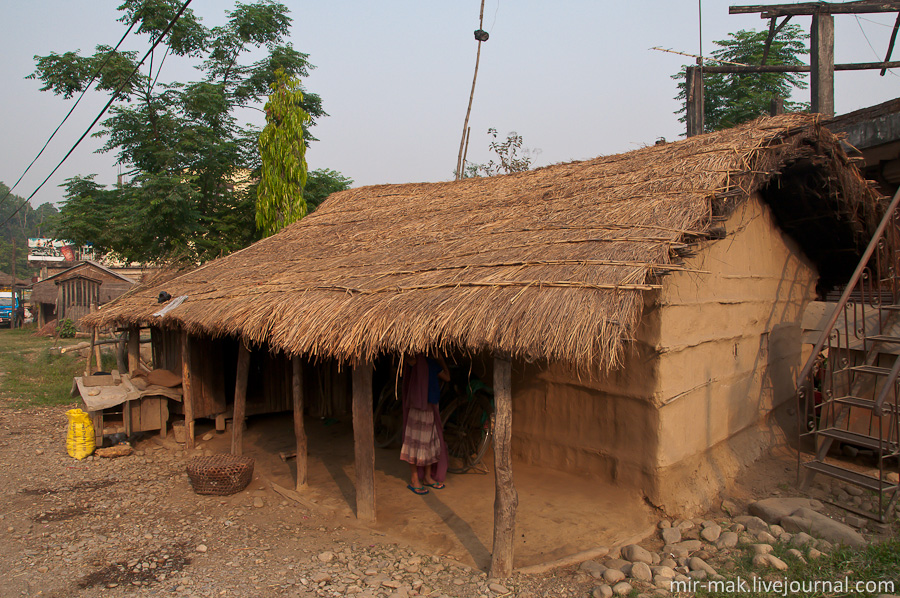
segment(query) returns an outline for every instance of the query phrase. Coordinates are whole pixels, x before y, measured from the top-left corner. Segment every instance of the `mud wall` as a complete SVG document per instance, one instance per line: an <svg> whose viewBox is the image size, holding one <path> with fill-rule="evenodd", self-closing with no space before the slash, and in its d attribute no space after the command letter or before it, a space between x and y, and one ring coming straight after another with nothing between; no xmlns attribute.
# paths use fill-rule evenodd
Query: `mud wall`
<svg viewBox="0 0 900 598"><path fill-rule="evenodd" d="M519 365L513 377L513 455L528 462L595 476L640 488L651 502L674 514L690 514L708 506L727 483L743 468L783 436L771 412L793 396L794 375L801 366L800 319L806 304L815 298L816 271L794 242L778 230L767 207L755 196L736 210L726 223L727 238L706 243L686 265L699 272L677 272L666 277L661 292L646 295L643 319L620 369L590 380L558 363L549 366Z"/></svg>
<svg viewBox="0 0 900 598"><path fill-rule="evenodd" d="M710 274L676 273L669 277L659 295L658 308L647 315L657 322L647 327L660 333L657 342L659 376L655 401L659 409L659 432L656 483L644 490L652 502L671 512L693 512L704 508L739 470L784 436L773 415L773 410L793 397L794 380L801 366L801 316L807 304L815 298L816 270L793 241L776 227L768 207L756 197L743 204L726 223L727 238L710 243L686 265Z"/></svg>

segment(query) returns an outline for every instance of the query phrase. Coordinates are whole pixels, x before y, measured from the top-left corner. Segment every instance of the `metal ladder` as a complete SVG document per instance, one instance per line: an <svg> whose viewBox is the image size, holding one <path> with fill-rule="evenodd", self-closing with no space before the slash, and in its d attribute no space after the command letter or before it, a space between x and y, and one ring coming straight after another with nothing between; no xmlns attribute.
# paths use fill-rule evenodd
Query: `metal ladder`
<svg viewBox="0 0 900 598"><path fill-rule="evenodd" d="M871 491L878 496L878 509L875 513L842 503L835 503L846 510L883 522L890 516L900 493L900 456L900 266L900 243L898 238L899 192L895 195L850 281L842 294L798 379L798 478L804 487L809 485L818 473ZM842 454L830 452L836 443L870 452L877 465L877 469L857 467ZM815 452L804 460L804 447L811 444Z"/></svg>

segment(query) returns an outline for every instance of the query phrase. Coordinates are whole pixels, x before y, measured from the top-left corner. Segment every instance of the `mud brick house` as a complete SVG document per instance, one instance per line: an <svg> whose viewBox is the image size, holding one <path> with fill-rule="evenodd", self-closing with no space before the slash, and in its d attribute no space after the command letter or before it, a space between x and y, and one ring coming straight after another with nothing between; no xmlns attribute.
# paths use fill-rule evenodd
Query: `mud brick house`
<svg viewBox="0 0 900 598"><path fill-rule="evenodd" d="M880 216L881 202L816 115L781 115L732 129L625 153L503 176L436 183L369 186L335 193L314 214L245 249L116 300L88 318L90 324L152 328L162 366L185 372L188 419L233 405L238 420L254 401L275 409L314 403L308 387L320 367L342 364L352 372L352 410L356 439L357 515L366 520L376 516L372 478L372 368L381 358L434 350L489 364L495 385L494 462L496 485L493 572L501 575L510 561L516 499L511 459L577 472L641 489L647 500L673 514L690 514L708 505L726 483L782 435L778 419L794 392L794 378L801 363L800 319L806 304L852 272ZM159 305L161 290L176 298Z"/></svg>

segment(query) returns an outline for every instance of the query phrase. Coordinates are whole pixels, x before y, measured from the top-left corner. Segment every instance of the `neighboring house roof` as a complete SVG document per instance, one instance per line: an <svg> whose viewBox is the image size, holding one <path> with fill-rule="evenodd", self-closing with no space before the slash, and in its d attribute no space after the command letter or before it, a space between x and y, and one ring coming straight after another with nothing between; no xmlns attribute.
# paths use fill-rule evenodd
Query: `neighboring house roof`
<svg viewBox="0 0 900 598"><path fill-rule="evenodd" d="M0 271L0 286L8 287L12 285L13 286L28 286L31 284L29 282L16 278L14 279L11 275L4 272Z"/></svg>
<svg viewBox="0 0 900 598"><path fill-rule="evenodd" d="M369 359L382 352L416 352L437 347L497 350L517 357L568 361L584 366L614 366L639 321L643 306L642 291L658 288L661 274L677 268L686 244L718 233L725 215L777 176L767 199L779 221L824 268L841 254L853 254L834 263L839 275L851 270L879 214L874 194L850 164L836 137L819 125L818 116L782 115L728 130L612 156L550 166L523 173L453 182L370 186L334 193L314 214L249 247L157 284L150 284L88 316L87 323L183 327L194 334L241 337L289 353L348 360ZM189 298L160 317L159 291Z"/></svg>
<svg viewBox="0 0 900 598"><path fill-rule="evenodd" d="M120 295L138 283L132 279L122 275L93 261L84 261L34 284L31 297L32 303L55 303L57 299L57 285L61 282L74 278L84 278L101 283L100 302L105 303Z"/></svg>
<svg viewBox="0 0 900 598"><path fill-rule="evenodd" d="M854 147L861 150L880 145L900 140L900 97L877 105L864 108L826 120L826 125L832 131L846 134L846 141Z"/></svg>

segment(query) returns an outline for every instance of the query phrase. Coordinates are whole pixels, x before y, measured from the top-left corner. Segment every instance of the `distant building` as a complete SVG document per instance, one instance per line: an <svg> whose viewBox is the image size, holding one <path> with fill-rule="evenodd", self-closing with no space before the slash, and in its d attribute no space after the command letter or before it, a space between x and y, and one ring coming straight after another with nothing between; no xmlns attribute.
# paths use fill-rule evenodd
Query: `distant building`
<svg viewBox="0 0 900 598"><path fill-rule="evenodd" d="M138 281L92 261L84 261L70 266L32 285L31 298L32 310L39 327L53 320L70 319L77 324L83 316L89 313L92 305L100 306L121 295L136 285Z"/></svg>

